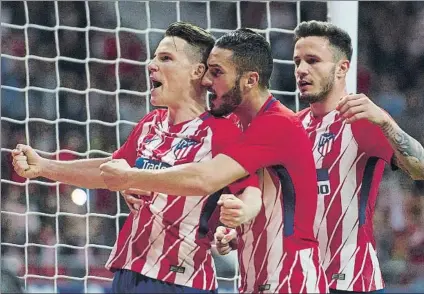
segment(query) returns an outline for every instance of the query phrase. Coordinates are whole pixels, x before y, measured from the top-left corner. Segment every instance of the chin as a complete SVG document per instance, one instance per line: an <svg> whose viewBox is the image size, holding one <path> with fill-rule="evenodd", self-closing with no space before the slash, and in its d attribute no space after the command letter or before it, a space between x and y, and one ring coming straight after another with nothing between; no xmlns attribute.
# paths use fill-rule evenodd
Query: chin
<svg viewBox="0 0 424 294"><path fill-rule="evenodd" d="M158 107L164 106L163 103L160 102L160 99L154 98L156 97L151 97L150 102L153 106Z"/></svg>

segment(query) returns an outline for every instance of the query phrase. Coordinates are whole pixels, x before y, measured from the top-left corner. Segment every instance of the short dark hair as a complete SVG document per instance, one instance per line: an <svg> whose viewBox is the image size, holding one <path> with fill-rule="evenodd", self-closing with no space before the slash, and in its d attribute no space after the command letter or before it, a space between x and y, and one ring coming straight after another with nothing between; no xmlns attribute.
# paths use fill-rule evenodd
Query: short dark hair
<svg viewBox="0 0 424 294"><path fill-rule="evenodd" d="M327 38L331 46L336 49L340 51L351 62L352 53L353 49L352 48L351 38L347 32L339 27L333 24L328 22L316 21L312 21L302 22L295 28L294 33L294 39L295 43L301 38L314 36Z"/></svg>
<svg viewBox="0 0 424 294"><path fill-rule="evenodd" d="M207 61L209 54L213 47L215 42L215 38L211 34L205 30L197 26L190 23L184 22L177 22L170 24L165 33L165 36L170 37L176 37L180 38L184 40L196 50L199 54L199 58L202 63L207 64Z"/></svg>
<svg viewBox="0 0 424 294"><path fill-rule="evenodd" d="M271 47L264 37L250 29L245 28L241 28L223 35L216 41L215 46L219 48L231 50L233 53L232 59L236 66L238 73L241 74L247 71L256 71L259 75L259 86L263 88L269 88L269 82L273 69L273 60Z"/></svg>

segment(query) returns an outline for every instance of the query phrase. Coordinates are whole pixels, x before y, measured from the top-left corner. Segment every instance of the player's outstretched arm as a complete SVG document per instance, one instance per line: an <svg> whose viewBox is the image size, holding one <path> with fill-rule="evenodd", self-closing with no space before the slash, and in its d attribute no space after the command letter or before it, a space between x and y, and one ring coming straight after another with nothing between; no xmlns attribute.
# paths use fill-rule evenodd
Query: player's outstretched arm
<svg viewBox="0 0 424 294"><path fill-rule="evenodd" d="M237 180L249 174L238 162L223 154L219 154L212 159L198 163L190 163L159 170L147 170L132 168L123 160L119 159L110 161L100 165L101 175L108 189L115 191L137 189L175 195L195 196L208 195L219 190L224 187Z"/></svg>
<svg viewBox="0 0 424 294"><path fill-rule="evenodd" d="M260 189L256 187L249 186L244 190L242 194L237 197L231 194L222 194L217 204L220 205L220 222L228 227L234 228L253 219L259 212L261 208L262 204L262 193Z"/></svg>
<svg viewBox="0 0 424 294"><path fill-rule="evenodd" d="M16 148L12 150L13 164L14 168L18 175L27 178L43 177L52 180L75 186L92 189L97 188L107 188L100 176L99 166L111 158L91 159L85 159L70 161L60 161L47 159L42 157L31 147L27 145L18 144Z"/></svg>
<svg viewBox="0 0 424 294"><path fill-rule="evenodd" d="M400 128L397 124L388 114L375 104L364 94L356 94L354 95L347 95L341 99L337 108L342 116L346 118L347 122L351 123L360 119L366 119L380 127L383 133L389 141L395 152L395 163L415 180L424 180L424 148L420 143Z"/></svg>

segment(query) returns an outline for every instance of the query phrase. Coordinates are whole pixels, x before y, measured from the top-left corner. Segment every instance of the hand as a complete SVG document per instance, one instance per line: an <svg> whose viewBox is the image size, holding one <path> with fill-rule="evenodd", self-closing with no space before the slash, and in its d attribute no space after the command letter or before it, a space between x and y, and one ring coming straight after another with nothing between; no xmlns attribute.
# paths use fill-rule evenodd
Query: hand
<svg viewBox="0 0 424 294"><path fill-rule="evenodd" d="M120 191L128 189L128 172L131 168L125 159L113 159L109 161L100 165L100 174L104 182L109 190L114 191Z"/></svg>
<svg viewBox="0 0 424 294"><path fill-rule="evenodd" d="M371 101L366 95L362 94L349 94L351 95L344 96L339 102L336 108L339 111L343 118L345 118L347 123L352 123L355 121L362 119L366 119L375 124L381 126L385 124L390 118L387 113Z"/></svg>
<svg viewBox="0 0 424 294"><path fill-rule="evenodd" d="M220 211L220 220L224 225L228 227L235 228L245 222L246 222L245 205L243 201L231 194L222 194L220 198L217 203L217 204L221 206Z"/></svg>
<svg viewBox="0 0 424 294"><path fill-rule="evenodd" d="M237 233L235 229L230 229L223 226L219 226L216 230L214 237L217 250L220 255L226 255L232 250L237 248Z"/></svg>
<svg viewBox="0 0 424 294"><path fill-rule="evenodd" d="M124 190L120 192L124 199L131 212L135 214L139 211L140 207L144 205L145 201L138 196L141 195L151 197L153 193L151 192L146 191L137 189L127 189L129 190Z"/></svg>
<svg viewBox="0 0 424 294"><path fill-rule="evenodd" d="M12 150L12 154L13 162L14 169L19 176L26 178L34 178L38 177L42 175L43 168L43 158L37 154L33 148L27 145L19 144Z"/></svg>

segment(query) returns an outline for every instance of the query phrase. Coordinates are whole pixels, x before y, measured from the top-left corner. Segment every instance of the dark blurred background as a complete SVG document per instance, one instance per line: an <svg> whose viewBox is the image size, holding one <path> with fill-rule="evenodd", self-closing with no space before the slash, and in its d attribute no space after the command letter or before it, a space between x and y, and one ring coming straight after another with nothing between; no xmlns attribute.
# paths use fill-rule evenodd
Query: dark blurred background
<svg viewBox="0 0 424 294"><path fill-rule="evenodd" d="M105 292L110 282L90 277L111 277L104 267L117 233L129 210L118 195L105 190L88 190L88 201L78 206L70 196L76 187L60 185L42 179L29 185L12 170L10 151L19 143L28 143L46 156L63 160L107 156L123 143L136 122L151 110L146 81L146 65L167 26L177 20L179 10L180 19L208 28L218 37L226 30L236 29L239 25L263 30L271 43L276 61L271 83L275 96L296 111L293 65L277 61L292 59L292 35L277 29L293 30L297 24L296 2L269 2L269 8L265 2L210 2L210 14L207 16L207 3L191 2L95 2L21 2L1 1L1 259L2 265L17 275L26 277L27 289L50 292L57 287L79 289L87 282L89 292ZM366 94L379 105L388 111L405 131L424 144L424 109L423 105L424 71L424 2L359 2L358 55L357 91ZM389 292L424 292L424 184L412 181L400 172L386 171L376 208L375 229L379 258ZM326 20L327 10L325 2L300 2L300 20ZM218 276L234 278L234 255L226 258L216 257ZM222 283L222 292L232 290L231 283ZM54 279L55 275L66 276Z"/></svg>

